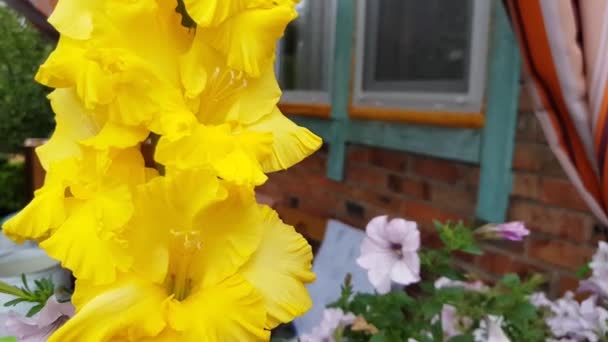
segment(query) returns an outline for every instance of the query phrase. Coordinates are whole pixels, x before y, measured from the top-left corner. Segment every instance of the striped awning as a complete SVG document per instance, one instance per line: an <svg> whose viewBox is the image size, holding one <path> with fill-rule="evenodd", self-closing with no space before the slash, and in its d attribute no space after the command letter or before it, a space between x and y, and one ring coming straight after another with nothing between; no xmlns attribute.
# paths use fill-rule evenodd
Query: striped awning
<svg viewBox="0 0 608 342"><path fill-rule="evenodd" d="M607 156L608 136L608 50L608 0L504 0L522 51L524 63L529 77L527 86L535 105L535 112L543 128L546 137L554 153L569 177L591 210L603 225L608 225L608 160Z"/></svg>

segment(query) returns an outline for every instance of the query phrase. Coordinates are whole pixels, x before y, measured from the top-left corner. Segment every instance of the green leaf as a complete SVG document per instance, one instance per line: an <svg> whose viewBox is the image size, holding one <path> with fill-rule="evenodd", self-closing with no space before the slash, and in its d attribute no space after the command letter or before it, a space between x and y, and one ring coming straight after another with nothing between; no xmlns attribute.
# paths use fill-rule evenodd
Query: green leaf
<svg viewBox="0 0 608 342"><path fill-rule="evenodd" d="M520 285L521 283L519 276L516 274L508 274L504 275L500 282L503 285L509 288L514 288Z"/></svg>
<svg viewBox="0 0 608 342"><path fill-rule="evenodd" d="M589 264L585 264L577 270L575 274L580 279L588 278L592 271Z"/></svg>
<svg viewBox="0 0 608 342"><path fill-rule="evenodd" d="M461 335L455 336L449 339L448 342L474 342L474 338L472 335L468 334L464 335Z"/></svg>
<svg viewBox="0 0 608 342"><path fill-rule="evenodd" d="M389 342L384 332L379 332L371 337L369 340L369 342Z"/></svg>
<svg viewBox="0 0 608 342"><path fill-rule="evenodd" d="M31 317L40 311L44 306L44 304L38 304L34 306L27 312L26 317Z"/></svg>
<svg viewBox="0 0 608 342"><path fill-rule="evenodd" d="M0 342L17 342L17 338L16 337L8 336L6 337L0 337Z"/></svg>
<svg viewBox="0 0 608 342"><path fill-rule="evenodd" d="M18 298L11 300L5 303L4 304L5 307L14 306L22 302L26 301L26 299L21 298Z"/></svg>

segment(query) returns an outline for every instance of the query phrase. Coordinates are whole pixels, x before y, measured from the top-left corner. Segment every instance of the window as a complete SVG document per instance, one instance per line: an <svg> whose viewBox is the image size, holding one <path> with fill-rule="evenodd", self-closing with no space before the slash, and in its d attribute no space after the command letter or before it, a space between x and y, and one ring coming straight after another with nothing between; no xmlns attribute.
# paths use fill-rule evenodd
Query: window
<svg viewBox="0 0 608 342"><path fill-rule="evenodd" d="M490 9L490 0L359 0L357 10L356 73L354 77L354 106L436 110L463 112L477 112L481 110L485 78Z"/></svg>
<svg viewBox="0 0 608 342"><path fill-rule="evenodd" d="M297 4L298 18L288 25L284 37L279 43L276 64L277 77L284 93L282 102L303 103L329 103L329 91L332 73L331 67L333 54L333 35L335 20L335 0L303 0Z"/></svg>

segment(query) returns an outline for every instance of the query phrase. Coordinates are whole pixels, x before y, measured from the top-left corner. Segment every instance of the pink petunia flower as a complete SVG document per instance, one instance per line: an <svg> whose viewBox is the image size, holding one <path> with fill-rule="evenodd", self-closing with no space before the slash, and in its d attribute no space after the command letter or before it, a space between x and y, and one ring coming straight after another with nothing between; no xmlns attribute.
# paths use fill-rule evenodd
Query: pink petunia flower
<svg viewBox="0 0 608 342"><path fill-rule="evenodd" d="M510 342L510 340L503 330L502 327L503 321L503 317L499 316L488 315L483 319L480 322L479 328L473 332L475 342Z"/></svg>
<svg viewBox="0 0 608 342"><path fill-rule="evenodd" d="M7 331L13 336L17 337L18 341L23 342L42 342L47 341L51 334L65 323L68 319L74 315L74 308L71 302L59 303L55 296L51 296L47 301L45 306L35 316L28 318L13 312L9 312L8 317L5 323Z"/></svg>
<svg viewBox="0 0 608 342"><path fill-rule="evenodd" d="M418 282L420 278L420 260L417 252L420 246L420 233L415 222L409 221L399 218L388 220L387 216L380 216L371 220L366 227L367 236L363 241L361 247L361 255L357 260L358 265L367 270L369 281L381 295L387 293L391 290L391 281L403 285L407 285Z"/></svg>
<svg viewBox="0 0 608 342"><path fill-rule="evenodd" d="M328 308L324 310L322 320L319 326L315 327L311 333L303 335L299 337L299 342L336 342L335 335L341 335L341 331L347 326L352 325L356 319L355 315L351 313L344 313L341 309L333 308Z"/></svg>
<svg viewBox="0 0 608 342"><path fill-rule="evenodd" d="M526 228L523 222L518 221L509 222L500 224L489 224L482 227L477 230L476 234L480 235L484 238L489 239L501 239L513 241L521 241L524 237L529 235L530 231Z"/></svg>

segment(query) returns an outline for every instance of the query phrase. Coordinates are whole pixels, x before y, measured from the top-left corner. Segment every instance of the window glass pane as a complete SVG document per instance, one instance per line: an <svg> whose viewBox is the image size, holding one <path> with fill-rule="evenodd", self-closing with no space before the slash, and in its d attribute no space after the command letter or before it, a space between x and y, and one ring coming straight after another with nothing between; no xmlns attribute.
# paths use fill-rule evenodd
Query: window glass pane
<svg viewBox="0 0 608 342"><path fill-rule="evenodd" d="M374 91L422 91L445 92L466 92L468 88L468 72L470 60L470 43L473 9L473 0L367 0L366 10L363 89Z"/></svg>
<svg viewBox="0 0 608 342"><path fill-rule="evenodd" d="M277 58L278 79L283 90L302 90L327 91L329 87L331 57L332 53L331 36L333 20L333 1L325 0L303 0L296 6L299 17L288 25L284 37L279 43Z"/></svg>

